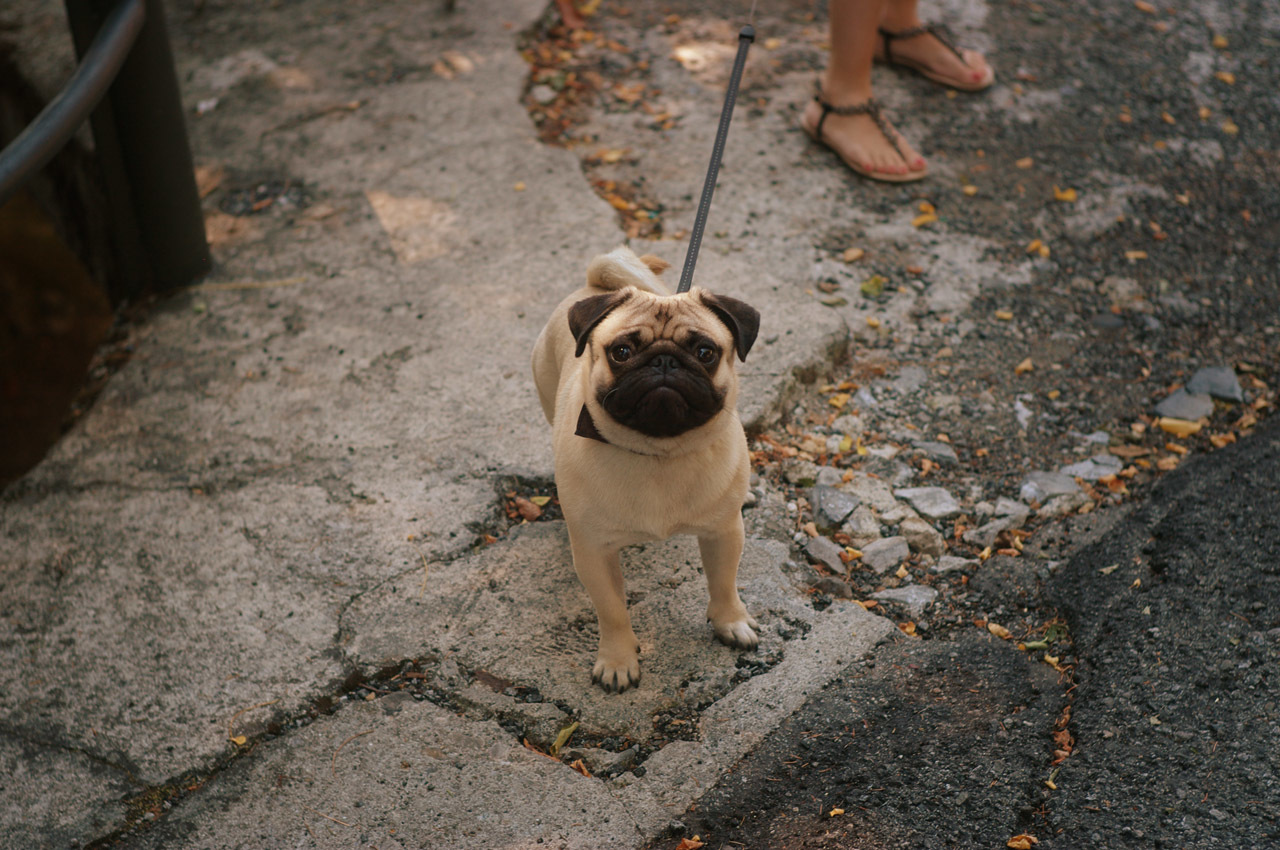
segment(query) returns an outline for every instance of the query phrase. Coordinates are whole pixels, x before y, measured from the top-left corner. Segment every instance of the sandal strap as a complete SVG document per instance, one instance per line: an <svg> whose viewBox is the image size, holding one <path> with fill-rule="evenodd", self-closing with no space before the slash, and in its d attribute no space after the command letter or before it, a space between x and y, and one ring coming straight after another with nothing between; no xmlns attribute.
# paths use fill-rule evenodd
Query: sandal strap
<svg viewBox="0 0 1280 850"><path fill-rule="evenodd" d="M935 23L926 23L894 33L878 27L878 31L884 41L885 63L893 63L891 47L891 41L907 39L926 34L932 35L961 61L964 62L964 57L959 48L956 44L949 29L945 24Z"/></svg>
<svg viewBox="0 0 1280 850"><path fill-rule="evenodd" d="M814 100L823 110L813 133L818 140L822 140L822 126L829 114L834 114L842 116L869 115L903 162L907 163L907 159L898 143L896 136L888 122L884 117L880 102L874 98L870 98L862 103L842 106L836 106L826 101L822 96L820 82L814 95Z"/></svg>

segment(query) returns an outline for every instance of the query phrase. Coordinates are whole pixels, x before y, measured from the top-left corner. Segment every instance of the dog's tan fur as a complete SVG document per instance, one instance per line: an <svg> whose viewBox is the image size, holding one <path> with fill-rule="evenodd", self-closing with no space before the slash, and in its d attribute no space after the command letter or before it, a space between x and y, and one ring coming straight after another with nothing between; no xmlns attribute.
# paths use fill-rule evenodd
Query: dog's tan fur
<svg viewBox="0 0 1280 850"><path fill-rule="evenodd" d="M671 296L655 273L667 265L655 257L638 258L625 247L595 259L588 268L588 284L560 303L534 346L533 373L545 415L552 426L558 496L568 527L575 569L590 596L599 618L600 642L593 678L610 690L626 690L640 680L638 646L626 606L619 551L622 547L684 534L697 534L710 596L707 614L718 639L746 649L758 645L757 626L740 600L735 582L744 540L741 508L748 489L749 467L746 437L736 411L737 386L733 333L705 303L702 289ZM626 332L679 341L693 330L712 339L724 353L711 376L714 386L725 394L722 409L705 424L671 438L647 436L615 422L601 406L597 395L614 380L605 353L609 341ZM570 309L583 299L611 292L628 292L626 299L594 327L582 356L575 356L576 344L568 320ZM574 434L583 404L606 443Z"/></svg>

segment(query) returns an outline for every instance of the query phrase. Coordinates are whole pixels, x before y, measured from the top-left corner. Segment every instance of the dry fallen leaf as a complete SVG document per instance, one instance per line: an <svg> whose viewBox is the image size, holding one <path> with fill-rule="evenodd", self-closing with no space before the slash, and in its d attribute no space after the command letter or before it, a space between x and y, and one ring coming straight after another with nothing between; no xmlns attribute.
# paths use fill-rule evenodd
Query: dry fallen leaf
<svg viewBox="0 0 1280 850"><path fill-rule="evenodd" d="M1148 255L1146 251L1138 250L1126 250L1124 253L1127 260L1134 261L1146 259Z"/></svg>
<svg viewBox="0 0 1280 850"><path fill-rule="evenodd" d="M895 573L896 577L900 579L904 579L908 577L909 573L905 565L900 565Z"/></svg>
<svg viewBox="0 0 1280 850"><path fill-rule="evenodd" d="M1157 11L1156 7L1151 3L1146 0L1135 0L1135 6L1138 10L1148 14L1155 14Z"/></svg>
<svg viewBox="0 0 1280 850"><path fill-rule="evenodd" d="M1039 252L1043 245L1042 241L1039 239L1033 239L1026 247L1026 253L1030 254Z"/></svg>
<svg viewBox="0 0 1280 850"><path fill-rule="evenodd" d="M195 167L195 175L198 193L201 199L206 197L219 187L225 177L225 168L220 162L212 165L203 165Z"/></svg>
<svg viewBox="0 0 1280 850"><path fill-rule="evenodd" d="M1226 119L1221 125L1221 130L1225 133L1232 136L1239 134L1239 127L1230 119Z"/></svg>
<svg viewBox="0 0 1280 850"><path fill-rule="evenodd" d="M842 808L834 807L836 808L832 808L828 814L829 817L833 817L844 814L845 810Z"/></svg>
<svg viewBox="0 0 1280 850"><path fill-rule="evenodd" d="M1034 162L1033 157L1024 157L1015 162L1016 167L1020 169L1029 169L1033 166Z"/></svg>
<svg viewBox="0 0 1280 850"><path fill-rule="evenodd" d="M864 248L854 247L845 250L841 255L841 259L846 263L850 263L855 262L860 259L866 254Z"/></svg>
<svg viewBox="0 0 1280 850"><path fill-rule="evenodd" d="M518 181L513 186L513 190L519 192L523 192L527 188L525 183L522 181Z"/></svg>
<svg viewBox="0 0 1280 850"><path fill-rule="evenodd" d="M1019 363L1015 368L1015 374L1021 375L1034 370L1034 364L1031 358L1029 356Z"/></svg>
<svg viewBox="0 0 1280 850"><path fill-rule="evenodd" d="M1156 425L1166 432L1184 439L1197 433L1201 430L1202 426L1200 422L1169 417L1161 417L1156 420Z"/></svg>
<svg viewBox="0 0 1280 850"><path fill-rule="evenodd" d="M868 316L866 320L866 324L873 329L878 329L881 325L881 321L876 317L872 316Z"/></svg>
<svg viewBox="0 0 1280 850"><path fill-rule="evenodd" d="M1075 202L1078 198L1078 192L1073 188L1061 189L1055 184L1053 188L1055 200L1062 202Z"/></svg>
<svg viewBox="0 0 1280 850"><path fill-rule="evenodd" d="M993 622L988 622L986 626L987 630L993 635L1004 640L1009 640L1012 636L1010 631L1000 624Z"/></svg>
<svg viewBox="0 0 1280 850"><path fill-rule="evenodd" d="M938 216L933 212L921 214L912 220L912 226L918 228L934 222L938 221Z"/></svg>
<svg viewBox="0 0 1280 850"><path fill-rule="evenodd" d="M1176 124L1176 121L1172 115L1167 111L1162 111L1161 116L1162 121L1167 124L1172 125Z"/></svg>
<svg viewBox="0 0 1280 850"><path fill-rule="evenodd" d="M837 393L828 398L828 403L833 407L837 409L843 408L848 402L850 398L850 393Z"/></svg>
<svg viewBox="0 0 1280 850"><path fill-rule="evenodd" d="M1004 321L1010 321L1014 318L1014 314L1010 311L1006 310L997 310L994 315L997 320Z"/></svg>
<svg viewBox="0 0 1280 850"><path fill-rule="evenodd" d="M975 185L969 184L962 187L962 193L965 195L970 197L974 196L978 193L978 189Z"/></svg>
<svg viewBox="0 0 1280 850"><path fill-rule="evenodd" d="M532 522L538 519L542 514L542 509L531 501L521 496L516 496L513 500L516 510L525 521Z"/></svg>
<svg viewBox="0 0 1280 850"><path fill-rule="evenodd" d="M916 633L916 624L910 621L906 621L898 624L899 629L904 633L910 636L914 636Z"/></svg>
<svg viewBox="0 0 1280 850"><path fill-rule="evenodd" d="M247 742L247 736L240 735L230 738L232 743L238 746L244 746Z"/></svg>
<svg viewBox="0 0 1280 850"><path fill-rule="evenodd" d="M1176 468L1179 462L1179 457L1174 455L1168 455L1157 460L1156 465L1157 469L1164 471L1170 471Z"/></svg>
<svg viewBox="0 0 1280 850"><path fill-rule="evenodd" d="M1223 49L1227 48L1229 43L1227 38L1221 34L1217 34L1213 36L1212 42L1212 46L1217 49Z"/></svg>
<svg viewBox="0 0 1280 850"><path fill-rule="evenodd" d="M1233 73L1226 71L1217 71L1214 75L1216 79L1228 85L1234 85L1236 80Z"/></svg>
<svg viewBox="0 0 1280 850"><path fill-rule="evenodd" d="M1031 850L1032 846L1038 843L1038 839L1028 834L1019 834L1010 838L1006 846L1012 850ZM1142 4L1140 1L1139 6L1150 4Z"/></svg>
<svg viewBox="0 0 1280 850"><path fill-rule="evenodd" d="M590 777L593 776L580 758L572 762L569 766L574 770L586 777Z"/></svg>
<svg viewBox="0 0 1280 850"><path fill-rule="evenodd" d="M678 850L700 850L700 848L704 847L704 843L700 840L700 836L695 836L691 839L687 838L682 839L675 849Z"/></svg>
<svg viewBox="0 0 1280 850"><path fill-rule="evenodd" d="M550 502L551 498L550 496L533 496L528 500L539 507L545 507Z"/></svg>

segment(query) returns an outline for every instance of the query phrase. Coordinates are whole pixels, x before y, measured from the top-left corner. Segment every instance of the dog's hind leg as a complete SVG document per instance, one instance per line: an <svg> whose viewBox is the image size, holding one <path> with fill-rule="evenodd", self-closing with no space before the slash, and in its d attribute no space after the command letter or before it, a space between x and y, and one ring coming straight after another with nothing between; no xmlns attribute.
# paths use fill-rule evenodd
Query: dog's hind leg
<svg viewBox="0 0 1280 850"><path fill-rule="evenodd" d="M710 598L707 613L717 639L729 646L746 649L757 647L759 625L748 613L738 594L736 580L745 537L741 513L735 510L730 519L718 529L698 535L699 545Z"/></svg>
<svg viewBox="0 0 1280 850"><path fill-rule="evenodd" d="M634 633L626 605L625 590L618 549L598 546L576 539L570 527L570 540L575 570L591 599L597 614L600 635L598 652L591 679L609 692L621 692L638 685L641 678L638 641Z"/></svg>

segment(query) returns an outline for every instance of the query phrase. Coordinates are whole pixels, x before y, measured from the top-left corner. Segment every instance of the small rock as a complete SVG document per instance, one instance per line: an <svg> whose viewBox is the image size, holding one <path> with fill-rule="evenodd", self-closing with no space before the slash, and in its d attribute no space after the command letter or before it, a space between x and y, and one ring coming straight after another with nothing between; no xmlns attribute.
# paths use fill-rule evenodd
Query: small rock
<svg viewBox="0 0 1280 850"><path fill-rule="evenodd" d="M849 535L855 547L860 548L880 538L881 534L879 522L870 508L861 504L846 520L840 530Z"/></svg>
<svg viewBox="0 0 1280 850"><path fill-rule="evenodd" d="M863 562L877 573L882 574L898 566L910 553L909 545L904 537L896 536L875 541L861 550Z"/></svg>
<svg viewBox="0 0 1280 850"><path fill-rule="evenodd" d="M842 481L843 471L834 467L825 466L818 469L815 480L816 486L834 487L839 485Z"/></svg>
<svg viewBox="0 0 1280 850"><path fill-rule="evenodd" d="M975 514L980 517L991 516L995 514L995 508L990 502L983 500L976 503L973 509Z"/></svg>
<svg viewBox="0 0 1280 850"><path fill-rule="evenodd" d="M1215 808L1211 808L1209 811L1210 816L1220 822L1227 820L1229 815Z"/></svg>
<svg viewBox="0 0 1280 850"><path fill-rule="evenodd" d="M885 523L889 525L896 525L909 518L918 518L918 514L908 505L900 503L896 503L892 509L884 511L880 514L880 519Z"/></svg>
<svg viewBox="0 0 1280 850"><path fill-rule="evenodd" d="M1021 517L1023 523L1030 514L1030 508L1022 502L1005 497L1000 497L997 502L992 512L995 517Z"/></svg>
<svg viewBox="0 0 1280 850"><path fill-rule="evenodd" d="M900 371L899 375L891 384L892 388L898 393L902 395L908 394L920 388L927 380L928 375L924 368L917 366L907 366Z"/></svg>
<svg viewBox="0 0 1280 850"><path fill-rule="evenodd" d="M875 474L885 481L889 482L890 486L900 486L911 481L915 474L913 470L901 461L871 456L862 465L863 470Z"/></svg>
<svg viewBox="0 0 1280 850"><path fill-rule="evenodd" d="M1032 411L1025 405L1021 399L1017 399L1014 404L1014 410L1015 416L1020 428L1025 430L1029 424L1033 415Z"/></svg>
<svg viewBox="0 0 1280 850"><path fill-rule="evenodd" d="M833 572L844 574L847 570L839 555L844 551L840 546L828 538L820 536L809 540L805 547L805 553L813 562L821 564Z"/></svg>
<svg viewBox="0 0 1280 850"><path fill-rule="evenodd" d="M920 518L909 518L903 520L899 526L899 533L907 542L910 550L935 557L941 556L946 550L946 545L943 536L929 523L925 520Z"/></svg>
<svg viewBox="0 0 1280 850"><path fill-rule="evenodd" d="M1214 408L1212 399L1208 394L1190 393L1184 388L1180 388L1171 394L1155 406L1155 412L1161 416L1188 420L1192 421L1212 415Z"/></svg>
<svg viewBox="0 0 1280 850"><path fill-rule="evenodd" d="M947 555L943 555L932 569L936 573L943 573L979 567L980 563L977 559L972 559Z"/></svg>
<svg viewBox="0 0 1280 850"><path fill-rule="evenodd" d="M1099 286L1099 292L1109 299L1110 303L1119 306L1124 306L1141 297L1143 293L1141 288L1137 281L1131 278L1115 276L1107 276Z"/></svg>
<svg viewBox="0 0 1280 850"><path fill-rule="evenodd" d="M793 485L806 486L811 486L815 481L820 468L812 462L793 458L784 462L782 471L785 479Z"/></svg>
<svg viewBox="0 0 1280 850"><path fill-rule="evenodd" d="M973 545L986 548L993 545L998 535L1007 529L1021 527L1026 515L1019 517L1005 517L994 520L977 528L966 530L961 537L964 541Z"/></svg>
<svg viewBox="0 0 1280 850"><path fill-rule="evenodd" d="M876 407L878 403L875 397L869 387L863 386L856 392L855 399L859 406L866 408Z"/></svg>
<svg viewBox="0 0 1280 850"><path fill-rule="evenodd" d="M920 441L915 443L915 448L923 452L932 460L938 463L957 464L959 460L954 448L947 443L931 441Z"/></svg>
<svg viewBox="0 0 1280 850"><path fill-rule="evenodd" d="M556 99L557 93L551 86L544 84L539 84L534 86L530 90L530 95L534 101L540 104L545 105L550 103Z"/></svg>
<svg viewBox="0 0 1280 850"><path fill-rule="evenodd" d="M1110 441L1110 435L1104 431L1095 431L1082 437L1083 442L1100 444L1106 446Z"/></svg>
<svg viewBox="0 0 1280 850"><path fill-rule="evenodd" d="M896 603L903 605L912 617L921 617L926 607L933 603L938 594L936 590L919 585L908 585L908 586L880 591L871 595L878 600Z"/></svg>
<svg viewBox="0 0 1280 850"><path fill-rule="evenodd" d="M1060 472L1046 471L1032 471L1020 486L1020 499L1026 503L1036 502L1044 503L1054 496L1078 492L1080 488L1073 478Z"/></svg>
<svg viewBox="0 0 1280 850"><path fill-rule="evenodd" d="M824 576L813 582L811 586L816 590L836 598L848 599L852 599L854 595L850 585L846 582L834 577Z"/></svg>
<svg viewBox="0 0 1280 850"><path fill-rule="evenodd" d="M1045 518L1061 517L1074 512L1090 501L1089 497L1081 491L1072 493L1060 494L1049 499L1037 512L1040 517Z"/></svg>
<svg viewBox="0 0 1280 850"><path fill-rule="evenodd" d="M1223 366L1200 368L1186 384L1185 389L1191 394L1206 394L1216 398L1236 402L1244 402L1243 390L1235 373L1230 367Z"/></svg>
<svg viewBox="0 0 1280 850"><path fill-rule="evenodd" d="M850 481L843 485L842 489L854 495L862 503L878 513L882 513L893 508L898 504L894 497L892 489L883 479L871 477L864 471L854 473Z"/></svg>
<svg viewBox="0 0 1280 850"><path fill-rule="evenodd" d="M1110 330L1122 329L1125 325L1125 320L1120 316L1107 312L1095 315L1091 320L1091 324L1099 329Z"/></svg>
<svg viewBox="0 0 1280 850"><path fill-rule="evenodd" d="M918 513L930 519L937 520L945 519L958 515L961 511L960 505L948 491L940 487L920 487L895 490L894 495L899 498L906 499Z"/></svg>
<svg viewBox="0 0 1280 850"><path fill-rule="evenodd" d="M810 492L814 520L818 527L824 529L835 529L862 503L854 496L830 486L815 486Z"/></svg>
<svg viewBox="0 0 1280 850"><path fill-rule="evenodd" d="M1089 481L1096 481L1107 475L1113 475L1119 472L1123 467L1121 459L1111 454L1103 453L1094 456L1089 459L1061 468L1060 472L1066 475Z"/></svg>

